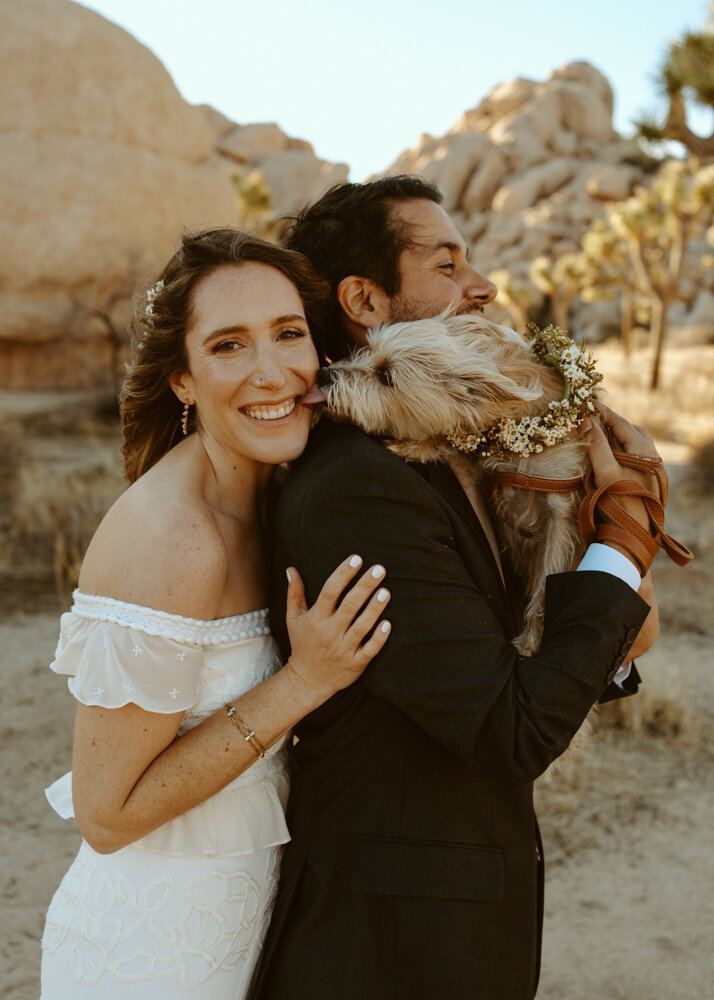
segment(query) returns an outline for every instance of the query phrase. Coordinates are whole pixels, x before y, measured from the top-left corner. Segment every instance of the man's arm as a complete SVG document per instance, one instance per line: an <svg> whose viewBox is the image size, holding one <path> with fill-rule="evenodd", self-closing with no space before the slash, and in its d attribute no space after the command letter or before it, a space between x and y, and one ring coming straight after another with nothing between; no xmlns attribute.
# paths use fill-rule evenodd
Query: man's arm
<svg viewBox="0 0 714 1000"><path fill-rule="evenodd" d="M487 596L476 585L455 540L451 521L438 494L411 469L392 459L382 462L371 453L328 466L305 483L287 522L309 597L348 550L386 566L393 628L390 640L363 677L374 693L391 701L438 741L467 761L483 759L484 745L521 779L534 777L564 750L591 706L614 677L648 612L646 604L623 582L604 573L561 574L548 579L544 635L540 651L530 658L520 657L494 615Z"/></svg>

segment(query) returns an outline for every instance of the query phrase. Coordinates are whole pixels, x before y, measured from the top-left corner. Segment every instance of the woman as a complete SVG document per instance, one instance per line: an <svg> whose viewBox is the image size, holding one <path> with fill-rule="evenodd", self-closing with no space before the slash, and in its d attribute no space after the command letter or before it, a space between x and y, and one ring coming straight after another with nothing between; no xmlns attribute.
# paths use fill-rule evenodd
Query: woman
<svg viewBox="0 0 714 1000"><path fill-rule="evenodd" d="M319 364L309 325L319 321L323 287L302 257L227 228L186 236L133 320L134 348L122 400L125 466L131 485L105 517L88 548L71 612L64 616L53 670L67 675L77 706L73 770L48 790L49 800L62 816L75 815L84 843L49 907L43 942L42 1000L193 997L239 1000L245 993L269 918L281 846L290 839L282 813L287 794L286 743L292 725L358 676L387 639L390 624L377 622L389 598L379 565L355 580L361 559L349 556L330 577L313 607L307 610L299 573L288 569L288 624L294 653L281 669L265 613L268 539L266 509L274 468L303 452L312 415L305 401Z"/></svg>

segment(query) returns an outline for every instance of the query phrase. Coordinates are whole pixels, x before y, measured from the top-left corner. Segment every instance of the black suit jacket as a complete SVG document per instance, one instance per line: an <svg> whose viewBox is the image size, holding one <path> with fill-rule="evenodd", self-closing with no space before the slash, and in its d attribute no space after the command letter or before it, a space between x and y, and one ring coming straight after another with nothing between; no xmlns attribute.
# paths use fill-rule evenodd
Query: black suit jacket
<svg viewBox="0 0 714 1000"><path fill-rule="evenodd" d="M520 612L510 601L477 518L448 467L405 464L356 428L322 420L283 489L276 516L273 627L286 656L289 652L284 625L284 567L295 564L304 578L309 603L337 564L352 552L385 565L392 597L386 613L394 626L386 646L360 679L300 723L288 820L293 840L285 852L276 907L251 995L254 1000L448 1000L526 1000L534 995L539 961L542 874L531 782L564 750L590 708L609 685L646 616L648 606L622 581L602 573L568 573L549 578L541 651L531 658L520 658L509 639L518 631Z"/></svg>

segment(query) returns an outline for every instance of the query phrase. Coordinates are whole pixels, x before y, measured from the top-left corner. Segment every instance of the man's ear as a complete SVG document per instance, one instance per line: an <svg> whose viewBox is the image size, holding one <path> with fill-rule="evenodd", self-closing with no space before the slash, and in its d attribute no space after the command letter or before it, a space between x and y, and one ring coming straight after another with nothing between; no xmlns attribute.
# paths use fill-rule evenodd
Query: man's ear
<svg viewBox="0 0 714 1000"><path fill-rule="evenodd" d="M351 275L342 279L337 288L337 299L349 326L353 328L357 327L366 330L380 324L388 322L390 313L390 298L376 283L369 279L359 276Z"/></svg>

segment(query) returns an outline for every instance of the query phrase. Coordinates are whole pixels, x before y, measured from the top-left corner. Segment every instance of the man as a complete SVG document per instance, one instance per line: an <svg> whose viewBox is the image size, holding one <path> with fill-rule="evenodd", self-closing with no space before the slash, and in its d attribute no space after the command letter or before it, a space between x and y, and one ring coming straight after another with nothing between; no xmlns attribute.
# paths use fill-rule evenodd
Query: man
<svg viewBox="0 0 714 1000"><path fill-rule="evenodd" d="M312 600L334 564L351 552L386 566L392 630L387 646L359 680L300 724L288 821L293 839L285 853L276 907L251 997L255 1000L455 1000L531 1000L537 986L542 912L542 865L531 783L565 748L595 700L625 693L613 683L650 609L635 591L640 576L625 556L603 546L591 546L581 571L549 578L542 647L532 658L520 658L509 640L519 632L522 590L499 555L486 508L476 490L467 497L449 467L408 465L354 427L322 419L286 485L277 513L273 625L280 629L284 566L298 566ZM414 178L387 178L368 185L341 185L299 216L286 245L305 253L332 286L336 310L328 352L333 360L364 341L368 329L379 323L432 316L453 304L457 312L480 312L497 290L468 263L465 242L441 207L438 190ZM624 479L601 431L593 426L591 454L601 476ZM652 448L642 433L613 416L612 423L633 450ZM638 684L634 671L623 683L633 692ZM277 633L286 654L286 635Z"/></svg>

